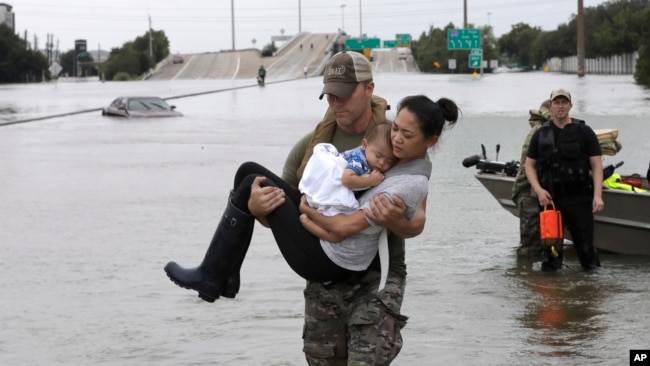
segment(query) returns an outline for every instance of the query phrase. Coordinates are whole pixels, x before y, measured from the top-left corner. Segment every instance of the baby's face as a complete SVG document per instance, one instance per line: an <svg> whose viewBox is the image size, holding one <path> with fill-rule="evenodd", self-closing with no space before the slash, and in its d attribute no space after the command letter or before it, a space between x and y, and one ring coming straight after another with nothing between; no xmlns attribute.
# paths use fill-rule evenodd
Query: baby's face
<svg viewBox="0 0 650 366"><path fill-rule="evenodd" d="M365 153L368 164L372 170L376 170L383 173L389 169L394 165L395 161L395 157L393 153L392 146L390 143L383 141L375 141L371 143L368 143L365 149Z"/></svg>

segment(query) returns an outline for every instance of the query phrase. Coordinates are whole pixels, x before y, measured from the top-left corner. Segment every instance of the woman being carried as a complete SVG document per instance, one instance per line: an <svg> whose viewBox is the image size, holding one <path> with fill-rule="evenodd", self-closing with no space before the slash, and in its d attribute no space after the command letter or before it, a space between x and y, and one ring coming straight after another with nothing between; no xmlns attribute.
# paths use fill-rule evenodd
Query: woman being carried
<svg viewBox="0 0 650 366"><path fill-rule="evenodd" d="M428 181L431 171L431 164L426 152L437 143L446 122L451 126L457 121L459 110L454 101L444 98L434 102L424 95L405 97L398 106L398 111L391 129L392 150L397 160L395 166L386 172L385 179L378 185L368 190L359 200L361 209L349 215L323 216L305 203L301 204L301 193L287 184L279 177L258 164L245 162L238 170L227 207L201 265L188 270L173 262L166 264L165 270L170 279L181 287L196 290L202 299L212 302L221 296L234 298L239 289L239 271L250 242L255 218L249 214L248 201L253 181L259 176L265 177L263 186L274 186L284 191L288 199L262 221L270 226L283 256L293 270L307 280L317 282L339 281L347 278L352 274L366 269L376 254L381 228L372 220L373 216L369 209L369 202L374 195L383 194L392 200L394 196L399 196L406 204L406 217L411 217L428 192ZM372 226L372 233L362 232Z"/></svg>

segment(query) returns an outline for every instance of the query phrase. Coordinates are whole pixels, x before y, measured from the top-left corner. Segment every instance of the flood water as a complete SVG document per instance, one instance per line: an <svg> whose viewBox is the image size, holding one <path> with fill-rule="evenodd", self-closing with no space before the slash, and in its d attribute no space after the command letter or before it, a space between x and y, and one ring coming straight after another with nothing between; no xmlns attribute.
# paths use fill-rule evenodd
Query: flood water
<svg viewBox="0 0 650 366"><path fill-rule="evenodd" d="M218 223L238 164L252 159L279 173L289 148L321 119L327 104L317 99L323 82L318 77L274 84L272 78L265 88L253 87L169 100L186 116L177 119L127 120L108 118L95 111L0 127L0 363L6 365L303 365L302 341L303 281L291 271L282 258L269 231L258 226L242 270L242 288L237 298L207 303L168 280L162 268L170 259L188 267L198 265ZM602 270L591 274L583 273L574 252L569 247L565 269L555 274L541 273L539 264L519 263L513 254L518 240L518 220L501 207L461 163L465 157L478 153L483 143L490 158L496 158L495 145L500 144L499 160L518 160L523 139L528 129L528 109L535 108L557 87L569 88L575 98L572 116L584 119L594 128L618 128L623 149L614 157L605 157L605 164L625 161L619 172L645 174L650 158L650 93L635 85L631 76L592 76L528 73L489 75L477 78L466 75L377 74L375 91L395 107L401 96L423 93L435 99L444 95L457 101L464 117L444 138L434 154L425 232L407 243L408 282L402 311L411 319L403 331L404 347L394 365L627 365L630 349L650 349L650 258L601 253ZM0 85L0 123L101 108L122 94L144 94L171 97L252 84L252 81L174 81L162 82L63 82L34 85Z"/></svg>

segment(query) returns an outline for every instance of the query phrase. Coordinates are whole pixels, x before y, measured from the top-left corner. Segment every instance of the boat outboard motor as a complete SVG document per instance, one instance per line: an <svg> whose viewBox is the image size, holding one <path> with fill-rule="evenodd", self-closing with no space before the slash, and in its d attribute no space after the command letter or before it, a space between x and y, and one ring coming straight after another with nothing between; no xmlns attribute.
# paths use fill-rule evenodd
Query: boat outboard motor
<svg viewBox="0 0 650 366"><path fill-rule="evenodd" d="M605 180L609 178L613 174L614 174L615 169L618 168L624 164L624 163L625 162L621 161L615 165L613 165L611 164L604 168L603 169L603 180Z"/></svg>
<svg viewBox="0 0 650 366"><path fill-rule="evenodd" d="M508 176L515 177L518 171L520 163L517 161L504 162L494 161L487 158L485 146L481 143L482 154L473 155L466 158L462 161L463 166L467 168L474 166L483 173L496 174L504 174ZM497 157L500 150L500 144L497 144Z"/></svg>
<svg viewBox="0 0 650 366"><path fill-rule="evenodd" d="M462 165L467 168L477 165L478 162L482 159L480 155L473 155L468 157L463 160Z"/></svg>

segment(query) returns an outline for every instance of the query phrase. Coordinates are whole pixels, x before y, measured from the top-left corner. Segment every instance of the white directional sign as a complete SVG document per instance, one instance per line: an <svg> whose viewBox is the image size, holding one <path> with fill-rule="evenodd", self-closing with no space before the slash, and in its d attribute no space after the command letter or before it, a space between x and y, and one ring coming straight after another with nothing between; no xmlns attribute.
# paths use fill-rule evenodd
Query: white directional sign
<svg viewBox="0 0 650 366"><path fill-rule="evenodd" d="M48 70L49 70L52 77L57 77L58 75L62 70L62 68L58 63L54 62L53 62L49 68Z"/></svg>

